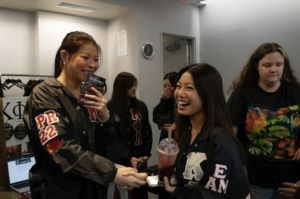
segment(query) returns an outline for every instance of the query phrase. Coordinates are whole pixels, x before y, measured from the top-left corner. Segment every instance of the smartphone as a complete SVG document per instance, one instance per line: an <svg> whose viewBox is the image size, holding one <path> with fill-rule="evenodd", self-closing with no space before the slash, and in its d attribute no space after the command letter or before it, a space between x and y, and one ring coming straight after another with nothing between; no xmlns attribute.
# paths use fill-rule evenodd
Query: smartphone
<svg viewBox="0 0 300 199"><path fill-rule="evenodd" d="M149 176L146 178L147 182L150 187L164 187L164 183L158 180L158 178L159 180L158 175L154 175L156 176ZM175 186L179 184L177 179L176 179L175 175L172 175L170 183L170 186Z"/></svg>
<svg viewBox="0 0 300 199"><path fill-rule="evenodd" d="M156 120L157 118L157 123L159 130L162 130L164 126L164 124L172 124L171 117L171 115L167 114L158 114Z"/></svg>
<svg viewBox="0 0 300 199"><path fill-rule="evenodd" d="M103 93L103 87L106 79L89 72L88 73L85 82L81 89L81 94L86 94L95 95L95 93L89 88L90 86L96 88L102 95ZM78 103L81 103L81 101L85 101L85 98L81 96L80 95Z"/></svg>

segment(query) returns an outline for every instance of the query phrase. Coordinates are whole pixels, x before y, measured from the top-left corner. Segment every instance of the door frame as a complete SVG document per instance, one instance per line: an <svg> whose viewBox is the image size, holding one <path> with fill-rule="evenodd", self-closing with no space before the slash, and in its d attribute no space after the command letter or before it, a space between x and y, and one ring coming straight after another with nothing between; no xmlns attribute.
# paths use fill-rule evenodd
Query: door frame
<svg viewBox="0 0 300 199"><path fill-rule="evenodd" d="M164 51L163 46L163 37L164 35L169 36L177 37L185 39L191 40L191 49L192 53L190 53L191 58L190 59L191 64L195 63L196 59L196 45L195 47L196 42L196 38L194 37L187 36L175 34L161 31L161 40L160 44L161 52L161 74L163 74L163 68L164 70L163 61L163 49Z"/></svg>

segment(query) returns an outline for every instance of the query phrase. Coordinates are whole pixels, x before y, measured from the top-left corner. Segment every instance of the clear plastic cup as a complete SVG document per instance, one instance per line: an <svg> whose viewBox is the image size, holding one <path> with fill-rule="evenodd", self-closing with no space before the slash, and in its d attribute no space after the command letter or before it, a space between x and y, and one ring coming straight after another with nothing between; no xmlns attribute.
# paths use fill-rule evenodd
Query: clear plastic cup
<svg viewBox="0 0 300 199"><path fill-rule="evenodd" d="M159 181L163 182L163 178L166 176L170 182L172 175L174 171L174 166L177 155L179 151L178 145L175 140L172 139L168 140L168 138L166 138L162 140L157 147L158 155L158 168L159 172L158 177L159 175Z"/></svg>

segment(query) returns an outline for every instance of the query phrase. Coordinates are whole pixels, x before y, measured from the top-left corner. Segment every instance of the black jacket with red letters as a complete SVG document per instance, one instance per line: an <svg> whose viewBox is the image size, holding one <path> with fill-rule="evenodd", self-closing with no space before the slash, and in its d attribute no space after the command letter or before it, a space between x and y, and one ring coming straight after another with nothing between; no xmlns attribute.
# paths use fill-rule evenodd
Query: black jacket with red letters
<svg viewBox="0 0 300 199"><path fill-rule="evenodd" d="M179 180L180 184L171 195L171 199L219 199L223 198L230 199L250 199L250 190L247 176L243 161L244 157L242 148L238 140L232 135L221 128L215 127L207 138L205 138L204 134L207 130L207 125L205 122L200 132L190 146L191 134L191 130L187 128L185 134L179 145L180 150L177 156L175 165L176 169L176 176Z"/></svg>
<svg viewBox="0 0 300 199"><path fill-rule="evenodd" d="M94 137L94 127L96 123L97 115L96 110L85 108L79 105L76 98L60 83L54 78L49 78L42 83L35 87L28 99L24 112L24 119L25 125L33 150L34 155L36 159L36 164L30 169L30 188L33 199L42 198L49 198L53 199L66 198L106 198L105 184L114 180L117 170L112 162L100 156L95 154ZM106 133L110 129L112 124L109 121L101 125L100 133Z"/></svg>
<svg viewBox="0 0 300 199"><path fill-rule="evenodd" d="M122 165L131 167L130 160L133 157L137 158L146 156L151 157L152 139L152 132L150 124L149 125L148 110L146 104L140 100L141 108L139 113L135 113L133 108L130 106L124 118L119 118L114 109L113 105L111 101L107 102L107 107L110 112L110 117L114 126L109 134L105 133L100 133L98 129L101 125L97 125L96 131L96 139L97 153L104 157L106 157L113 162Z"/></svg>

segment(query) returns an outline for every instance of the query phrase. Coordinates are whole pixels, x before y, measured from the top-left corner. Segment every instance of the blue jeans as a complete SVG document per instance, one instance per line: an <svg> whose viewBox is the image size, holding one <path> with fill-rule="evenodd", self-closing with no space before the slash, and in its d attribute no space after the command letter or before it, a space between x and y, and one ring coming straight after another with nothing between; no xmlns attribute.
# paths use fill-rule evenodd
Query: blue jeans
<svg viewBox="0 0 300 199"><path fill-rule="evenodd" d="M250 193L251 199L284 199L287 197L279 194L281 193L277 190L279 189L267 188L258 186L250 184Z"/></svg>

